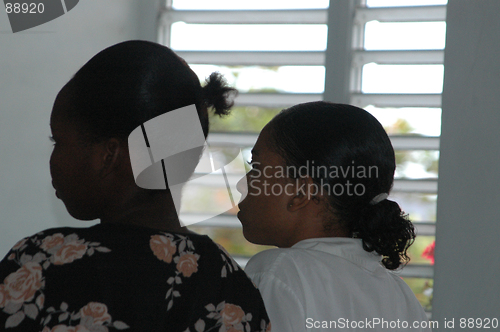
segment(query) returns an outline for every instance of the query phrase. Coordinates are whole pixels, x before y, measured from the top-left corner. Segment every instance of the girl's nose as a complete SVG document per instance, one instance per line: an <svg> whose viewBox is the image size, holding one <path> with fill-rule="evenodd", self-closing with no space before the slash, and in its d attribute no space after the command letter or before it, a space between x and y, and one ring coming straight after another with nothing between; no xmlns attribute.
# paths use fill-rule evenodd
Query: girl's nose
<svg viewBox="0 0 500 332"><path fill-rule="evenodd" d="M237 183L236 188L242 195L241 200L243 200L246 196L248 192L247 176L243 176Z"/></svg>

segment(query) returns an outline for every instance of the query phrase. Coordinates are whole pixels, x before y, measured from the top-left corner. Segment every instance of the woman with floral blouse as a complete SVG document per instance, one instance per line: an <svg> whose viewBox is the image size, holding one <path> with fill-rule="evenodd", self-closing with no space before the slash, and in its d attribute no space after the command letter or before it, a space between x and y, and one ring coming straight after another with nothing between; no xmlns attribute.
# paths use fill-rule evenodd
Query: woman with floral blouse
<svg viewBox="0 0 500 332"><path fill-rule="evenodd" d="M270 331L270 323L258 291L240 268L226 252L206 236L198 235L181 226L170 190L147 190L136 185L131 164L127 138L133 129L162 114L190 105L195 104L205 139L208 133L208 109L219 115L227 114L232 104L227 97L234 92L217 73L210 75L204 88L186 63L168 48L146 41L129 41L112 46L99 53L83 66L58 94L52 111L50 123L55 145L49 164L56 194L74 218L84 220L100 219L100 224L86 228L59 228L45 230L18 242L0 263L0 330L57 332L70 331L214 331ZM196 166L196 162L184 165L191 175Z"/></svg>

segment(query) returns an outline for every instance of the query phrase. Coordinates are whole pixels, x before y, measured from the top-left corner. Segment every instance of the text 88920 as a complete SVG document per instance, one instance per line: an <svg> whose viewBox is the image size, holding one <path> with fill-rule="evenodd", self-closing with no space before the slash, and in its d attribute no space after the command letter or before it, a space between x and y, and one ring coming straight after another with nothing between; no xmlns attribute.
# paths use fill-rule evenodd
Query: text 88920
<svg viewBox="0 0 500 332"><path fill-rule="evenodd" d="M45 8L43 3L7 3L5 4L6 8L6 13L9 14L13 13L16 14L22 13L24 14L28 13L29 14L39 14L43 13Z"/></svg>

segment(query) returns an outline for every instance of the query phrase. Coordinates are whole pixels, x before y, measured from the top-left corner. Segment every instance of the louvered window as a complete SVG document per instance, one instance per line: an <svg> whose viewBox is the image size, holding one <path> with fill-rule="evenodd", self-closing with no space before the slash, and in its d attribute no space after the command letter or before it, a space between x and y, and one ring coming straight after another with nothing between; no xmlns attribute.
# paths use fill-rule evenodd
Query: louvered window
<svg viewBox="0 0 500 332"><path fill-rule="evenodd" d="M396 179L391 197L399 203L415 223L419 235L410 252L413 261L401 271L401 275L414 291L424 307L430 311L432 299L433 262L430 257L435 232L439 144L445 37L446 0L330 0L287 1L277 0L260 1L256 0L176 0L165 2L160 14L159 35L160 42L171 47L190 64L201 79L214 71L220 71L240 92L232 115L224 120L212 119L211 130L208 141L211 146L223 149L227 142L239 145L247 158L260 130L279 110L298 103L319 100L348 103L364 108L377 117L389 133L396 152L397 164ZM196 231L208 234L222 245L244 265L250 256L266 248L248 243L241 234L241 226L235 215L236 211L232 211L191 226ZM185 198L193 216L198 216L218 205L217 191L223 193L226 189L207 179L203 186L191 190ZM237 181L237 176L228 173L229 181Z"/></svg>

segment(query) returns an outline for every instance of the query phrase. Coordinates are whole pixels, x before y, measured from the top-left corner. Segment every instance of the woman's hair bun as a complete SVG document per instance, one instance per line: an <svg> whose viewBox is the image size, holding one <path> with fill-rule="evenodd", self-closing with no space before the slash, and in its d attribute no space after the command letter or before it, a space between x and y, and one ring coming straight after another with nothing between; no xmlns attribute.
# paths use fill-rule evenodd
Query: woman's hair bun
<svg viewBox="0 0 500 332"><path fill-rule="evenodd" d="M409 262L410 258L407 254L407 249L413 244L415 237L415 230L412 223L396 202L386 199L374 205L367 205L361 212L359 216L350 222L349 226L350 230L363 240L363 247L367 252L375 251L384 257L382 262L387 269L395 270Z"/></svg>
<svg viewBox="0 0 500 332"><path fill-rule="evenodd" d="M232 106L234 105L234 99L238 93L237 90L229 86L223 76L218 72L214 72L205 80L205 84L202 89L202 98L204 103L207 108L214 108L214 114L221 116L228 115Z"/></svg>

